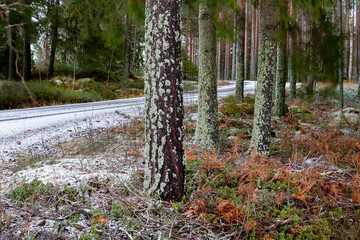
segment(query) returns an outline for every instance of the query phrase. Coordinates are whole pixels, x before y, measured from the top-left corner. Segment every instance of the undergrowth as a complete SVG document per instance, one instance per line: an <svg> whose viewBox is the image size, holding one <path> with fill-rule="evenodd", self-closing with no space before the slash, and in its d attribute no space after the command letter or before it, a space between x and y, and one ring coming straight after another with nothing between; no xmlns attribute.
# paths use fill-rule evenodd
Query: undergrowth
<svg viewBox="0 0 360 240"><path fill-rule="evenodd" d="M333 117L330 103L313 103L293 102L289 104L307 108L314 116L314 120L303 123L290 112L286 116L273 118L271 155L267 157L251 157L246 153L251 136L254 101L249 95L244 103L238 103L231 97L224 100L219 113L221 137L221 152L211 153L201 151L189 141L186 148L187 165L186 176L186 194L181 202L175 203L162 202L157 196L150 197L143 192L143 140L144 122L141 118L132 119L126 124L105 131L95 131L72 143L64 151L71 156L81 155L99 159L108 159L116 164L113 171L120 171L120 164L137 165L129 178L121 181L110 177L104 179L92 178L77 186L68 185L58 186L47 184L38 179L18 186L7 195L1 210L2 216L0 223L2 234L12 237L17 223L27 230L20 237L32 236L53 239L220 239L305 239L357 239L360 235L360 145L358 140L348 133L357 132L357 125L349 125L347 130L327 126ZM187 116L186 127L188 141L193 138L196 121ZM195 115L196 109L190 108L186 110L186 115ZM99 163L98 169L104 167ZM119 114L126 119L129 117Z"/></svg>

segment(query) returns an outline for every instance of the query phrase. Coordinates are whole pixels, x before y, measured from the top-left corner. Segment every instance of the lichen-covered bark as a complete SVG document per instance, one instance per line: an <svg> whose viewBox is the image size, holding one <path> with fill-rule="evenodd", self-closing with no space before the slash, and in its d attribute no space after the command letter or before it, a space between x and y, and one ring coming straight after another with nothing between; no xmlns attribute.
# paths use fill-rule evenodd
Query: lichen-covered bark
<svg viewBox="0 0 360 240"><path fill-rule="evenodd" d="M124 53L124 64L122 80L123 85L126 86L129 84L130 72L130 68L131 44L131 34L132 30L131 26L131 22L129 18L129 13L126 13L125 16L125 34Z"/></svg>
<svg viewBox="0 0 360 240"><path fill-rule="evenodd" d="M184 193L185 169L185 154L183 142L184 135L183 116L184 118L183 101L183 87L181 73L181 59L180 8L178 0L148 0L146 4L146 15L145 52L146 56L145 81L145 160L145 174L144 187L147 192L152 195L159 195L162 200L168 201L172 200L176 201L180 201Z"/></svg>
<svg viewBox="0 0 360 240"><path fill-rule="evenodd" d="M245 26L245 7L242 2L241 4L240 2L240 11L237 15L237 28L240 30L238 36L236 52L236 75L235 94L235 98L240 101L242 102L244 99L244 80L245 76L244 65L244 56L245 30L244 32Z"/></svg>
<svg viewBox="0 0 360 240"><path fill-rule="evenodd" d="M290 85L289 98L291 100L292 100L296 99L296 79L293 68L294 47L294 40L292 36L290 36L289 41L289 48L288 67L288 73Z"/></svg>
<svg viewBox="0 0 360 240"><path fill-rule="evenodd" d="M285 102L286 98L285 96L286 86L286 72L287 74L286 67L286 45L285 41L286 37L286 34L283 34L281 39L277 46L277 59L276 78L275 97L274 114L278 116L282 116L286 114L288 110L288 109ZM284 33L286 32L283 29Z"/></svg>
<svg viewBox="0 0 360 240"><path fill-rule="evenodd" d="M260 35L259 68L257 80L257 84L255 102L254 119L252 135L250 146L250 149L253 153L266 155L269 153L270 145L271 121L272 88L276 70L276 46L275 39L277 26L276 19L278 10L273 0L263 1L261 2L262 11Z"/></svg>
<svg viewBox="0 0 360 240"><path fill-rule="evenodd" d="M199 94L198 117L195 136L196 142L199 146L199 147L208 151L212 151L218 148L219 140L218 112L217 91L216 66L216 32L213 20L213 14L211 10L205 2L200 3L199 16L199 33L200 43L199 52L200 56L199 63Z"/></svg>

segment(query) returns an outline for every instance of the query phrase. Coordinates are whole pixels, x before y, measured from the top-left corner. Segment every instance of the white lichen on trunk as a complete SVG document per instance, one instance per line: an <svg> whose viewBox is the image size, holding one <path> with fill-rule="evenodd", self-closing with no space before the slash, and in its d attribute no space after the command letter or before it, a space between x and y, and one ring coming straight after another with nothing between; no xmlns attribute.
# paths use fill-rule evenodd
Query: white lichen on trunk
<svg viewBox="0 0 360 240"><path fill-rule="evenodd" d="M196 142L200 148L210 151L218 149L219 139L218 107L217 96L216 62L216 30L213 21L213 14L206 2L200 3L199 16L199 56L200 54L199 63L199 94L198 117L195 136Z"/></svg>
<svg viewBox="0 0 360 240"><path fill-rule="evenodd" d="M244 31L239 31L239 35L237 40L236 57L236 75L235 94L235 98L239 101L243 101L244 99L244 80L245 76L244 63L244 49L245 35ZM240 11L241 12L237 14L237 26L240 30L245 28L245 18L244 7L242 7Z"/></svg>
<svg viewBox="0 0 360 240"><path fill-rule="evenodd" d="M271 118L272 91L276 68L276 45L275 41L277 25L276 19L278 10L274 2L275 1L262 1L262 15L260 35L260 43L259 68L257 80L257 84L255 102L254 119L252 135L249 151L253 151L253 153L267 155L270 149Z"/></svg>
<svg viewBox="0 0 360 240"><path fill-rule="evenodd" d="M286 46L285 42L279 42L277 48L277 59L276 76L275 99L274 110L274 114L278 116L282 116L286 114L288 110L285 102L286 98L285 96L286 90L286 54L285 56L286 50ZM284 38L285 40L285 35Z"/></svg>
<svg viewBox="0 0 360 240"><path fill-rule="evenodd" d="M172 200L179 201L184 193L185 171L185 154L183 142L184 135L183 116L184 112L183 107L183 87L181 75L181 45L180 22L180 9L178 0L148 0L146 8L146 21L145 48L146 58L145 81L145 167L144 188L150 195L158 195L164 200Z"/></svg>

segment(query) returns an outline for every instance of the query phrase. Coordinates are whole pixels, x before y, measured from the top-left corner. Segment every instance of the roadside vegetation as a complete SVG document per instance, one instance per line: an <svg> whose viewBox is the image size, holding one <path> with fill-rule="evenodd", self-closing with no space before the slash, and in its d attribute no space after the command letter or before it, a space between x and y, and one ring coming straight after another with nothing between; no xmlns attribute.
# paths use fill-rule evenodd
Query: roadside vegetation
<svg viewBox="0 0 360 240"><path fill-rule="evenodd" d="M244 103L239 103L231 96L224 99L219 108L221 153L199 151L193 141L197 115L195 107L186 108L186 153L187 159L186 182L187 186L186 195L181 202L175 203L161 201L156 197L148 197L143 190L143 159L144 123L142 117L132 119L119 113L119 124L106 129L91 129L75 134L73 140L46 147L45 150L30 151L13 158L6 167L2 166L4 172L0 226L3 237L10 239L213 239L357 239L360 234L360 174L360 144L356 137L358 130L358 120L353 117L359 114L346 109L356 109L354 100L346 95L349 102L340 116L335 92L322 90L310 99L305 98L288 103L289 113L282 117L272 117L272 147L270 157L251 157L246 153L251 136L254 102L253 96L246 96ZM51 168L53 172L63 170L61 183L46 174ZM351 94L352 90L347 88L345 92Z"/></svg>
<svg viewBox="0 0 360 240"><path fill-rule="evenodd" d="M41 81L31 81L27 82L27 86L34 96L39 106L56 105L61 104L76 103L91 102L142 96L143 92L144 84L142 80L137 78L132 79L129 85L125 87L118 81L113 80L108 82L104 81L95 81L94 78L83 78L74 80L73 78L60 75L50 80ZM0 110L8 109L30 107L31 103L30 99L22 83L13 81L0 81Z"/></svg>

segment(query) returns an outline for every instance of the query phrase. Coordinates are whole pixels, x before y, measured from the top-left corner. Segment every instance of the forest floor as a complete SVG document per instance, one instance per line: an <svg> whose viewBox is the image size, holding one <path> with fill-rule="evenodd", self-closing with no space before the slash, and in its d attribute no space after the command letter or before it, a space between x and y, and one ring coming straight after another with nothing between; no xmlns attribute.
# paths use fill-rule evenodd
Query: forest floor
<svg viewBox="0 0 360 240"><path fill-rule="evenodd" d="M285 117L272 117L272 136L271 155L267 157L251 157L246 153L251 136L254 102L254 98L248 95L244 104L236 103L233 97L224 98L219 108L221 148L218 154L199 151L193 141L197 115L195 106L187 108L185 123L186 129L187 183L186 196L180 203L168 203L146 195L143 190L144 140L144 123L142 117L136 117L111 128L92 129L74 136L72 140L57 143L42 150L30 149L0 166L1 176L0 239L225 239L357 239L360 235L360 143L356 138L358 130L357 118L359 113L354 101L350 99L343 114L339 113L338 102L327 94L319 93L316 98L295 101L288 103L290 111Z"/></svg>

